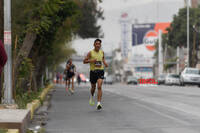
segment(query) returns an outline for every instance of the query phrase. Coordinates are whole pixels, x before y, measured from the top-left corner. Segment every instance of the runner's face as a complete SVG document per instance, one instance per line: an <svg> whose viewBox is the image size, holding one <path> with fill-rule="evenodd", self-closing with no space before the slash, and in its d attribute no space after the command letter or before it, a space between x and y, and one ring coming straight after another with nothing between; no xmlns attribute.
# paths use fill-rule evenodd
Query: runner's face
<svg viewBox="0 0 200 133"><path fill-rule="evenodd" d="M69 60L69 64L71 65L72 64L72 60Z"/></svg>
<svg viewBox="0 0 200 133"><path fill-rule="evenodd" d="M94 45L96 51L97 49L97 51L100 50L101 46L101 42L100 41L96 41Z"/></svg>

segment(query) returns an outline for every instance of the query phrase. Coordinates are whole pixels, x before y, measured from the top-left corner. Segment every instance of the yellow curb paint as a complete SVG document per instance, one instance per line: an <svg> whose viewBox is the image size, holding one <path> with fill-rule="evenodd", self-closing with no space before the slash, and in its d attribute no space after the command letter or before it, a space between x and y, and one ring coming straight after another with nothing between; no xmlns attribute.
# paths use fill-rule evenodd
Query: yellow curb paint
<svg viewBox="0 0 200 133"><path fill-rule="evenodd" d="M7 133L19 133L19 130L17 129L8 129Z"/></svg>
<svg viewBox="0 0 200 133"><path fill-rule="evenodd" d="M30 103L28 103L26 108L30 110L31 116L31 120L33 117L34 113L37 108L41 105L40 100L37 99L35 100ZM45 100L44 99L49 91L53 86L54 85L49 85L48 87L44 89L42 93L41 93L39 97L41 100Z"/></svg>
<svg viewBox="0 0 200 133"><path fill-rule="evenodd" d="M54 85L50 85L46 88L45 88L39 97L42 99L40 100L44 100L44 99L49 91L53 86Z"/></svg>

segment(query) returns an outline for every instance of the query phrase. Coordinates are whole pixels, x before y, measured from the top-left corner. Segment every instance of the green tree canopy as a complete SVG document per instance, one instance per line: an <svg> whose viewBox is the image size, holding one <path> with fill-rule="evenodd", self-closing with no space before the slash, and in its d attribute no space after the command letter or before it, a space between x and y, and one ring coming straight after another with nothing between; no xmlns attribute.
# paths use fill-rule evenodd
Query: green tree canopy
<svg viewBox="0 0 200 133"><path fill-rule="evenodd" d="M31 66L30 63L32 62L34 69L31 75L32 75L32 80L34 80L39 86L41 78L44 73L47 66L50 68L54 68L75 52L71 47L70 41L77 35L83 38L95 37L99 37L101 33L100 30L100 26L97 25L97 21L99 18L102 19L102 11L98 8L96 0L32 0L16 0L12 2L12 28L13 44L17 45L16 49L12 48L16 51L15 68L15 80L20 73L24 75L23 69L19 69L20 67ZM15 44L15 40L16 36L18 38Z"/></svg>
<svg viewBox="0 0 200 133"><path fill-rule="evenodd" d="M187 12L186 8L182 8L181 10L180 8L178 15L175 15L171 24L170 28L168 28L168 36L167 41L168 45L175 46L173 47L182 46L187 46ZM200 25L200 8L190 8L190 18L189 16L190 26L189 24L190 29L189 34L190 32L190 43L194 42L192 37L194 34L194 26L199 27Z"/></svg>
<svg viewBox="0 0 200 133"><path fill-rule="evenodd" d="M171 46L175 48L178 46L183 47L187 47L187 9L185 8L181 8L183 9L180 9L177 15L175 15L171 24L170 28L166 29L168 30L168 33L163 39L166 44ZM200 36L199 31L200 33L200 9L199 7L197 8L191 8L189 9L190 13L189 20L189 33L190 37L189 41L190 45L189 50L190 56L189 54L190 62L190 66L195 67L197 63L197 52L199 49L199 47L200 37L197 36Z"/></svg>

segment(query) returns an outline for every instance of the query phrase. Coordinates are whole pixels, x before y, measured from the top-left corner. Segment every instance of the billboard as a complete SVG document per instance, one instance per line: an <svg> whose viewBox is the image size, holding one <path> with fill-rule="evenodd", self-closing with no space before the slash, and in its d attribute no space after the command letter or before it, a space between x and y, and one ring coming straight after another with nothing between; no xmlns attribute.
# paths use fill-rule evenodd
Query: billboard
<svg viewBox="0 0 200 133"><path fill-rule="evenodd" d="M158 31L161 30L162 30L162 33L167 33L166 29L170 26L170 22L165 22L167 23L151 23L137 24L133 24L132 27L132 46L141 45L139 44L144 44L147 50L151 51L155 51L155 45L154 47L156 40L157 42L158 36Z"/></svg>

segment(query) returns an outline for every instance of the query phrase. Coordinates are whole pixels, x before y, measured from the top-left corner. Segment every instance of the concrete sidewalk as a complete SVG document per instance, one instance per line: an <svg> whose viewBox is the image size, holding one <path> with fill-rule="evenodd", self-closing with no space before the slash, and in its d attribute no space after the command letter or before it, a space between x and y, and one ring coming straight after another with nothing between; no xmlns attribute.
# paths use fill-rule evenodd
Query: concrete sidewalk
<svg viewBox="0 0 200 133"><path fill-rule="evenodd" d="M29 110L15 109L1 109L0 112L0 126L1 128L10 129L17 129L21 132L19 133L26 133L26 128L30 119L30 112Z"/></svg>

